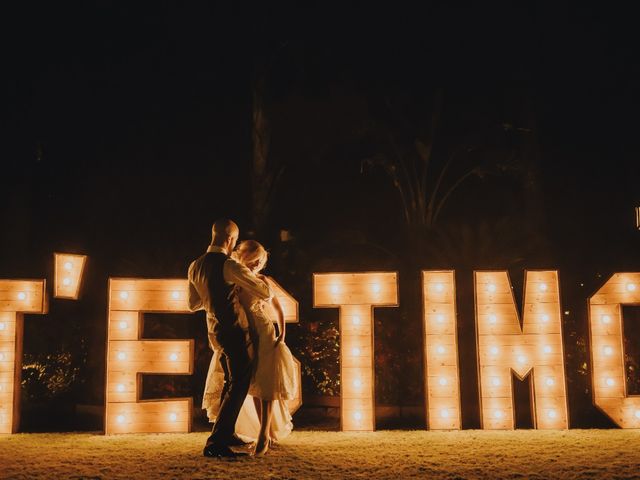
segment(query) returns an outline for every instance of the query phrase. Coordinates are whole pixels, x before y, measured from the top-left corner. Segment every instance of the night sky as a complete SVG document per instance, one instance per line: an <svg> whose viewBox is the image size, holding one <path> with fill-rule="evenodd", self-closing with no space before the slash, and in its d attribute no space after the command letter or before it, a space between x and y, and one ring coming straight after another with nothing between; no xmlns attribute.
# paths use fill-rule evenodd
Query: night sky
<svg viewBox="0 0 640 480"><path fill-rule="evenodd" d="M257 71L264 71L271 136L269 163L284 169L266 228L257 234L268 248L277 249L280 229L289 230L310 257L304 268L353 268L344 254L365 245L370 268L403 269L404 227L398 194L381 169L362 170L362 161L377 152L379 125L384 125L410 140L430 118L435 90L443 90L443 117L433 143L437 162L468 139L517 138L521 127L534 147L528 173L516 177L471 178L453 194L442 212L441 226L453 236L466 229L486 228L499 244L502 227L523 234L513 239L522 246L521 258L505 266L497 256L472 253L469 262L434 255L434 265L456 268L509 268L517 283L524 268L559 268L568 303L582 304L610 272L640 268L634 210L640 203L638 148L639 66L635 17L630 10L608 6L501 6L401 8L396 2L377 7L368 2L310 7L194 2L185 3L88 1L75 3L25 2L3 9L3 86L6 121L2 144L0 179L0 278L51 278L53 251L75 251L90 256L83 302L53 304L50 319L30 318L26 334L44 339L27 341L27 352L57 348L53 321L99 336L94 345L104 342L106 283L109 276L184 277L188 263L208 245L211 222L221 216L235 218L245 237L251 229L251 143L252 87ZM310 275L306 283L287 286L309 301ZM95 387L81 401L98 401L101 394ZM531 241L531 231L543 240ZM432 267L428 261L414 269Z"/></svg>

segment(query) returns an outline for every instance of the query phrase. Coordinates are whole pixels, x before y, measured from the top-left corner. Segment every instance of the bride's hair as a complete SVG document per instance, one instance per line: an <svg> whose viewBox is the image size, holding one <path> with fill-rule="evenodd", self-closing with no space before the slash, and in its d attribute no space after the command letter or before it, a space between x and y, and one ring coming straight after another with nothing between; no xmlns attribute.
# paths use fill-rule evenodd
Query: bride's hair
<svg viewBox="0 0 640 480"><path fill-rule="evenodd" d="M258 242L254 240L246 240L239 243L236 249L232 254L232 258L248 267L256 273L260 272L266 265L268 257L268 253L264 247Z"/></svg>

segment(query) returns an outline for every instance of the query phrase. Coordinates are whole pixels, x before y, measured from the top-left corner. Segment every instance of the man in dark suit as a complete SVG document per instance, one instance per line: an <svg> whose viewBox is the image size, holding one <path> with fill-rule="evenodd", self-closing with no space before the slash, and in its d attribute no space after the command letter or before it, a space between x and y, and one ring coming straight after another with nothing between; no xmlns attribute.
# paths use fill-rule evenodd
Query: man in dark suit
<svg viewBox="0 0 640 480"><path fill-rule="evenodd" d="M247 337L245 332L238 322L238 316L234 309L232 294L234 285L249 290L257 297L266 300L272 298L272 293L267 283L255 277L246 267L229 257L235 247L239 234L239 228L232 220L221 219L215 222L212 229L212 241L206 253L191 263L188 274L189 284L189 306L192 311L204 309L206 311L209 342L212 349L221 351L221 360L226 377L226 382L221 401L219 412L203 452L205 456L216 457L233 457L240 456L229 447L245 444L235 433L235 425L238 415L246 397L251 379L252 367Z"/></svg>

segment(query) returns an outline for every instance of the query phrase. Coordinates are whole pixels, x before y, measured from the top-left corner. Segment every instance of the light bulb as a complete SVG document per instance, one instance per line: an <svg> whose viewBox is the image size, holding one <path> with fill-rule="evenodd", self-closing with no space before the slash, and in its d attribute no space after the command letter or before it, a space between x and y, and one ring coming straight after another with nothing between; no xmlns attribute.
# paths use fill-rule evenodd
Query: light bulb
<svg viewBox="0 0 640 480"><path fill-rule="evenodd" d="M125 422L125 416L123 415L118 415L117 418L117 423L121 424Z"/></svg>
<svg viewBox="0 0 640 480"><path fill-rule="evenodd" d="M553 419L557 418L557 414L556 410L552 409L550 410L549 410L547 415L548 415L549 418Z"/></svg>
<svg viewBox="0 0 640 480"><path fill-rule="evenodd" d="M440 377L438 383L439 381L439 385L444 386L448 385L446 384L448 383L446 378L444 377Z"/></svg>
<svg viewBox="0 0 640 480"><path fill-rule="evenodd" d="M176 422L178 417L177 414L172 412L172 413L169 414L169 420L172 422Z"/></svg>
<svg viewBox="0 0 640 480"><path fill-rule="evenodd" d="M494 416L496 419L500 419L503 418L504 414L505 413L501 410L497 410L494 412Z"/></svg>
<svg viewBox="0 0 640 480"><path fill-rule="evenodd" d="M491 324L496 324L497 322L497 316L494 314L492 314L488 317L490 325Z"/></svg>
<svg viewBox="0 0 640 480"><path fill-rule="evenodd" d="M17 297L18 299L22 301L26 299L26 293L24 292L18 292Z"/></svg>
<svg viewBox="0 0 640 480"><path fill-rule="evenodd" d="M552 347L549 345L545 345L543 348L543 352L547 354L551 353L552 351Z"/></svg>
<svg viewBox="0 0 640 480"><path fill-rule="evenodd" d="M601 322L605 324L607 324L611 323L611 317L608 315L602 315L601 318Z"/></svg>
<svg viewBox="0 0 640 480"><path fill-rule="evenodd" d="M520 364L522 364L526 363L527 358L523 355L519 355L517 359Z"/></svg>
<svg viewBox="0 0 640 480"><path fill-rule="evenodd" d="M607 378L606 381L607 386L614 386L615 384L615 382L613 378Z"/></svg>
<svg viewBox="0 0 640 480"><path fill-rule="evenodd" d="M436 348L436 352L439 354L444 354L445 352L445 347L441 345L438 345Z"/></svg>
<svg viewBox="0 0 640 480"><path fill-rule="evenodd" d="M543 314L541 318L542 322L544 323L548 323L550 319L549 315L547 314Z"/></svg>
<svg viewBox="0 0 640 480"><path fill-rule="evenodd" d="M63 283L64 286L70 286L71 284L71 279L67 277L65 278L64 278L62 283Z"/></svg>
<svg viewBox="0 0 640 480"><path fill-rule="evenodd" d="M497 355L499 351L498 347L496 346L492 346L490 349L490 353L493 355Z"/></svg>
<svg viewBox="0 0 640 480"><path fill-rule="evenodd" d="M340 289L338 285L332 285L331 288L331 293L336 294L338 294L340 290Z"/></svg>
<svg viewBox="0 0 640 480"><path fill-rule="evenodd" d="M501 383L499 378L495 377L491 380L492 387L493 386L500 386Z"/></svg>
<svg viewBox="0 0 640 480"><path fill-rule="evenodd" d="M356 315L357 316L353 316L352 321L353 325L360 325L361 321L361 319L360 317Z"/></svg>
<svg viewBox="0 0 640 480"><path fill-rule="evenodd" d="M2 331L6 329L6 324L4 322L0 322L0 331Z"/></svg>
<svg viewBox="0 0 640 480"><path fill-rule="evenodd" d="M129 297L129 292L125 291L121 291L119 295L122 300L127 300Z"/></svg>
<svg viewBox="0 0 640 480"><path fill-rule="evenodd" d="M436 283L434 286L436 292L443 292L444 290L444 285L441 283Z"/></svg>
<svg viewBox="0 0 640 480"><path fill-rule="evenodd" d="M554 385L555 383L554 379L550 377L549 377L545 379L545 384L550 387Z"/></svg>
<svg viewBox="0 0 640 480"><path fill-rule="evenodd" d="M68 271L71 271L73 266L72 262L68 261L64 263L64 269Z"/></svg>
<svg viewBox="0 0 640 480"><path fill-rule="evenodd" d="M0 361L3 361L5 358L5 354L1 352L0 353Z"/></svg>
<svg viewBox="0 0 640 480"><path fill-rule="evenodd" d="M635 413L635 417L639 419L640 419L640 410L636 410Z"/></svg>
<svg viewBox="0 0 640 480"><path fill-rule="evenodd" d="M170 360L173 361L177 361L178 359L178 354L176 353L171 353L169 357Z"/></svg>
<svg viewBox="0 0 640 480"><path fill-rule="evenodd" d="M372 286L372 290L374 294L380 293L381 289L381 287L379 283L374 283Z"/></svg>
<svg viewBox="0 0 640 480"><path fill-rule="evenodd" d="M361 421L363 417L362 412L358 411L357 411L353 413L353 418L357 421Z"/></svg>
<svg viewBox="0 0 640 480"><path fill-rule="evenodd" d="M441 419L442 418L448 418L449 416L449 411L446 409L442 409L440 412Z"/></svg>
<svg viewBox="0 0 640 480"><path fill-rule="evenodd" d="M439 313L436 317L436 319L437 323L441 324L444 323L445 319L444 315L440 314Z"/></svg>
<svg viewBox="0 0 640 480"><path fill-rule="evenodd" d="M128 328L128 323L125 321L120 321L119 324L119 328L122 330L124 330Z"/></svg>
<svg viewBox="0 0 640 480"><path fill-rule="evenodd" d="M491 293L493 293L495 292L497 288L495 284L491 283L487 285L487 291Z"/></svg>
<svg viewBox="0 0 640 480"><path fill-rule="evenodd" d="M548 285L545 283L541 283L539 286L539 290L543 292L547 291L548 289Z"/></svg>
<svg viewBox="0 0 640 480"><path fill-rule="evenodd" d="M361 379L355 379L353 382L353 386L356 388L361 388L363 384Z"/></svg>
<svg viewBox="0 0 640 480"><path fill-rule="evenodd" d="M126 353L124 352L118 352L117 355L117 359L122 361L126 359Z"/></svg>
<svg viewBox="0 0 640 480"><path fill-rule="evenodd" d="M636 285L632 283L628 283L626 286L627 291L631 292L636 290Z"/></svg>
<svg viewBox="0 0 640 480"><path fill-rule="evenodd" d="M180 292L176 291L173 291L171 295L172 299L177 300L180 298Z"/></svg>
<svg viewBox="0 0 640 480"><path fill-rule="evenodd" d="M354 347L352 350L352 355L355 356L360 356L361 352L361 351L358 347Z"/></svg>
<svg viewBox="0 0 640 480"><path fill-rule="evenodd" d="M125 390L125 385L123 384L119 384L116 386L116 390L119 392L124 392Z"/></svg>
<svg viewBox="0 0 640 480"><path fill-rule="evenodd" d="M613 348L610 346L605 346L603 349L603 353L608 356L611 356L613 353Z"/></svg>

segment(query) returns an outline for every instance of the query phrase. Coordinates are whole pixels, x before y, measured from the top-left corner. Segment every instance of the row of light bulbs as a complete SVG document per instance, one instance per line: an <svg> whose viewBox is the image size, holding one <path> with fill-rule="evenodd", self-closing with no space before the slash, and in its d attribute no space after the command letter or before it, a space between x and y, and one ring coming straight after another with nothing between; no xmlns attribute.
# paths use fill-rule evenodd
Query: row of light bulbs
<svg viewBox="0 0 640 480"><path fill-rule="evenodd" d="M8 417L9 416L0 414L0 424L3 424L8 422ZM4 358L9 358L2 352L0 352L0 361L2 361L6 359ZM0 330L4 330L4 323L0 323ZM0 391L1 393L4 389L4 388L3 384L0 384Z"/></svg>
<svg viewBox="0 0 640 480"><path fill-rule="evenodd" d="M117 359L121 361L125 361L127 359L127 355L126 352L119 351L116 354ZM178 361L179 357L178 353L173 353L169 354L168 359L173 362ZM126 388L124 384L119 384L117 385L116 386L116 391L121 393L126 391Z"/></svg>
<svg viewBox="0 0 640 480"><path fill-rule="evenodd" d="M118 424L122 424L126 423L127 419L126 415L121 414L116 416L116 421ZM170 422L176 422L178 419L178 415L174 412L170 412L167 417Z"/></svg>
<svg viewBox="0 0 640 480"><path fill-rule="evenodd" d="M380 284L376 282L375 282L371 284L371 292L375 294L379 294L381 292L382 288ZM330 289L331 293L335 295L339 294L342 290L340 285L338 284L331 284Z"/></svg>
<svg viewBox="0 0 640 480"><path fill-rule="evenodd" d="M490 293L495 293L497 289L497 285L493 283L489 283L486 287L486 291ZM636 290L637 286L633 283L628 283L624 286L628 292L632 292ZM538 290L542 292L548 291L548 284L544 283L540 283L538 286ZM444 285L440 284L435 284L434 289L439 292L442 292L444 289Z"/></svg>
<svg viewBox="0 0 640 480"><path fill-rule="evenodd" d="M545 385L549 387L551 387L555 385L555 378L553 377L546 377L544 380ZM490 381L492 386L497 387L501 385L501 381L499 377L492 377Z"/></svg>
<svg viewBox="0 0 640 480"><path fill-rule="evenodd" d="M127 355L126 352L120 351L118 352L117 352L116 356L118 360L123 361L127 359ZM180 358L179 357L178 353L173 352L175 353L171 353L168 357L169 360L174 362L178 360Z"/></svg>
<svg viewBox="0 0 640 480"><path fill-rule="evenodd" d="M130 291L121 291L119 294L120 299L125 301L129 299L130 295ZM182 297L180 291L173 291L169 293L171 294L170 295L173 300L178 300Z"/></svg>
<svg viewBox="0 0 640 480"><path fill-rule="evenodd" d="M118 294L122 300L127 300L131 294L127 291L122 291ZM371 287L372 292L378 294L381 290L380 284L374 283ZM625 285L627 291L632 292L636 290L637 286L631 282ZM334 294L339 294L341 290L339 285L331 285L331 292ZM172 291L170 294L172 299L176 300L180 299L180 291ZM495 292L498 287L494 284L487 284L487 290L491 293ZM24 301L27 297L26 292L18 292L17 295L18 300ZM444 291L444 284L438 283L434 285L434 289L439 292ZM67 286L71 285L72 281L69 277L63 278L63 285ZM538 286L540 291L548 291L548 286L544 282ZM66 262L65 267L73 265L70 262Z"/></svg>
<svg viewBox="0 0 640 480"><path fill-rule="evenodd" d="M68 261L63 264L63 268L67 271L70 272L73 268L73 263L69 261ZM65 277L62 282L64 286L69 286L73 283L70 277Z"/></svg>

